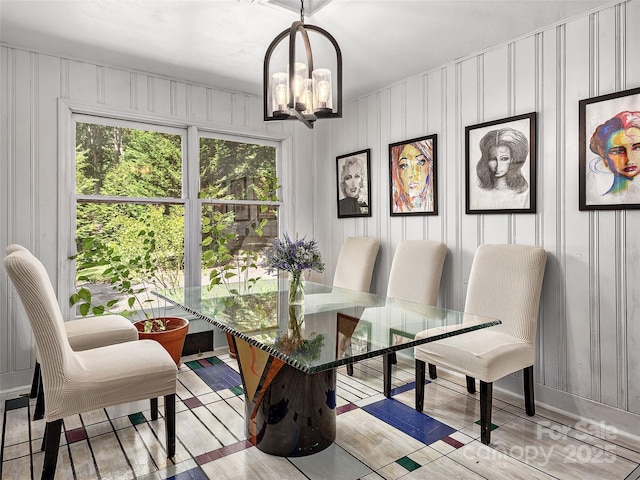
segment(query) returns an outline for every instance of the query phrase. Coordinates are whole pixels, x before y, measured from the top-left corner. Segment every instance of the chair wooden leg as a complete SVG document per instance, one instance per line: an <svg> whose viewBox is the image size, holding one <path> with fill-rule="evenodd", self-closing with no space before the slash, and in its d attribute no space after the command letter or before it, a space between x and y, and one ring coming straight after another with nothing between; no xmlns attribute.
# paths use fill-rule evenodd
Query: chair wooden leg
<svg viewBox="0 0 640 480"><path fill-rule="evenodd" d="M397 356L396 352L394 352L388 355L390 355L390 360L392 364L397 364Z"/></svg>
<svg viewBox="0 0 640 480"><path fill-rule="evenodd" d="M391 398L391 373L392 367L391 363L390 354L383 354L383 393L386 398Z"/></svg>
<svg viewBox="0 0 640 480"><path fill-rule="evenodd" d="M40 367L39 361L35 363L34 374L32 380L31 390L30 391L29 398L36 398L38 391L39 384L41 380L41 376Z"/></svg>
<svg viewBox="0 0 640 480"><path fill-rule="evenodd" d="M428 368L429 374L430 379L437 379L437 372L436 365L432 364L428 364Z"/></svg>
<svg viewBox="0 0 640 480"><path fill-rule="evenodd" d="M34 415L33 420L41 420L44 416L45 404L43 384L41 375L39 376L38 385L35 408L34 411Z"/></svg>
<svg viewBox="0 0 640 480"><path fill-rule="evenodd" d="M425 369L426 365L425 362L416 359L415 364L416 375L415 386L416 387L415 394L415 407L416 411L421 412L423 411L424 401L424 388L426 377L425 379L426 374Z"/></svg>
<svg viewBox="0 0 640 480"><path fill-rule="evenodd" d="M353 376L354 372L353 363L350 363L346 365L346 368L348 376Z"/></svg>
<svg viewBox="0 0 640 480"><path fill-rule="evenodd" d="M158 416L158 399L159 398L155 397L150 399L150 408L151 420L157 420Z"/></svg>
<svg viewBox="0 0 640 480"><path fill-rule="evenodd" d="M475 379L474 377L466 376L466 384L468 393L473 394L477 393L476 392L476 388Z"/></svg>
<svg viewBox="0 0 640 480"><path fill-rule="evenodd" d="M523 369L524 390L525 404L525 409L528 416L532 416L535 415L535 409L534 386L534 377L533 366L530 366Z"/></svg>
<svg viewBox="0 0 640 480"><path fill-rule="evenodd" d="M492 390L493 384L490 382L486 382L480 381L480 402L481 424L481 442L488 446L490 442L491 430L492 396Z"/></svg>
<svg viewBox="0 0 640 480"><path fill-rule="evenodd" d="M175 448L176 444L175 437L175 411L176 407L175 394L171 394L164 397L164 409L166 433L167 454L168 458L173 458L175 454Z"/></svg>
<svg viewBox="0 0 640 480"><path fill-rule="evenodd" d="M55 476L55 472L57 464L57 460L62 426L62 418L48 423L45 425L45 433L43 442L45 451L43 468L41 478L41 480L53 480Z"/></svg>

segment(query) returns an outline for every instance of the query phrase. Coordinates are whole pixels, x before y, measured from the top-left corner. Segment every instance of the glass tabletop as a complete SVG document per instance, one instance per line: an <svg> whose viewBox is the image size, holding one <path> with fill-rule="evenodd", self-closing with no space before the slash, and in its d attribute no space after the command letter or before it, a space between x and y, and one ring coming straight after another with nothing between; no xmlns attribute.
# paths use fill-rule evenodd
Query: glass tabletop
<svg viewBox="0 0 640 480"><path fill-rule="evenodd" d="M305 342L292 352L283 347L282 339L288 333L288 282L281 279L263 279L256 283L248 294L229 293L236 290L227 286L175 288L154 292L158 296L229 333L263 350L306 373L315 373L360 360L384 354L447 337L499 324L499 320L467 313L450 310L309 282L305 282L304 321L302 327ZM423 331L418 340L414 336Z"/></svg>

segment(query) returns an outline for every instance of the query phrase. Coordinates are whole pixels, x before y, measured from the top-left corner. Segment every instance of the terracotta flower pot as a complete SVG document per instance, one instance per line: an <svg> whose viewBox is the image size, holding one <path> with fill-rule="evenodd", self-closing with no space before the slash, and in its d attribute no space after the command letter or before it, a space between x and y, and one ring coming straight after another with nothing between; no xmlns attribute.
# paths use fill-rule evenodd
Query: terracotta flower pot
<svg viewBox="0 0 640 480"><path fill-rule="evenodd" d="M233 359L237 358L237 354L235 348L234 340L232 335L228 333L226 333L227 343L228 341L229 354L232 359Z"/></svg>
<svg viewBox="0 0 640 480"><path fill-rule="evenodd" d="M150 339L158 342L165 348L175 362L178 367L180 367L180 360L186 336L188 332L189 322L187 319L179 317L164 317L166 324L166 330L154 332L144 332L144 327L145 321L143 320L133 323L138 331L138 335L139 339Z"/></svg>

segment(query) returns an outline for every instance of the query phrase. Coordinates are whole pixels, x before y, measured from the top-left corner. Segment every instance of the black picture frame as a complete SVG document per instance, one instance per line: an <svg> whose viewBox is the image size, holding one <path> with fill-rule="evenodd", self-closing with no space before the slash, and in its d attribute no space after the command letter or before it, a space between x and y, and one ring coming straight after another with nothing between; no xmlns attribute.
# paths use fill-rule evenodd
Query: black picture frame
<svg viewBox="0 0 640 480"><path fill-rule="evenodd" d="M536 213L536 169L537 165L536 140L537 116L536 112L524 114L472 125L465 127L465 172L466 214L493 214ZM499 158L492 157L497 154Z"/></svg>
<svg viewBox="0 0 640 480"><path fill-rule="evenodd" d="M338 156L336 158L337 202L337 214L338 218L362 217L371 217L371 188L370 165L370 149L365 149L359 151ZM354 171L357 176L359 171L361 176L359 181L354 180ZM346 190L351 189L351 194ZM358 189L354 193L353 189Z"/></svg>
<svg viewBox="0 0 640 480"><path fill-rule="evenodd" d="M586 99L579 101L579 211L640 209L640 87ZM611 156L612 149L608 143L614 135L622 131L625 132L615 140L625 153ZM629 166L629 151L636 152L631 154L633 160Z"/></svg>
<svg viewBox="0 0 640 480"><path fill-rule="evenodd" d="M438 215L437 174L437 135L433 134L389 144L389 194L390 216L421 215ZM424 157L426 169L417 172L417 181L411 181L411 166L419 166L420 156ZM405 149L409 149L408 157ZM414 159L418 159L417 163Z"/></svg>

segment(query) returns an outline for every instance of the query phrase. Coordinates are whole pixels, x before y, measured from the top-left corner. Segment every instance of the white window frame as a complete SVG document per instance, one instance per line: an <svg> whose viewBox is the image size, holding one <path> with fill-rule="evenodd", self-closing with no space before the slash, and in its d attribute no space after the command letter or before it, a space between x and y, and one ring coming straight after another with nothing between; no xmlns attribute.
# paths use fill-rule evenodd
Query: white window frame
<svg viewBox="0 0 640 480"><path fill-rule="evenodd" d="M281 178L283 160L290 150L290 138L283 135L267 135L263 132L221 130L197 123L188 123L140 112L123 111L74 103L64 99L59 99L58 106L58 156L60 160L59 189L59 205L58 254L57 269L59 273L57 287L59 299L68 299L75 286L75 272L73 264L68 258L75 254L76 212L77 199L97 199L118 203L167 203L184 205L185 225L185 286L199 285L201 266L200 235L187 234L196 231L200 233L202 204L246 203L251 204L269 204L279 206L279 229L283 231L284 193L278 192L279 201L274 202L203 199L197 198L200 187L199 170L199 145L200 137L214 138L276 147L276 174ZM183 179L182 198L156 198L110 197L95 195L76 195L75 162L75 121L156 131L180 135L182 139ZM59 301L65 319L71 314L68 301Z"/></svg>

